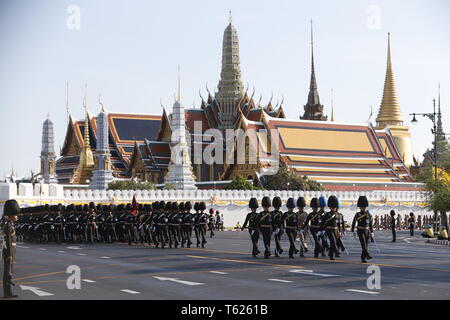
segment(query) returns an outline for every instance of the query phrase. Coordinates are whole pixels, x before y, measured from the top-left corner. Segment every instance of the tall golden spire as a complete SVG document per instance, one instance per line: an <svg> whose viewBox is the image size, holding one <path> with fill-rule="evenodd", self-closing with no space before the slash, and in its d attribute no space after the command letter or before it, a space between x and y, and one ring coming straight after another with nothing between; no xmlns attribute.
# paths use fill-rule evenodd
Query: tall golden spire
<svg viewBox="0 0 450 320"><path fill-rule="evenodd" d="M388 44L387 63L387 67L384 87L383 96L381 104L378 115L376 119L377 127L384 127L388 125L403 126L404 119L400 109L400 105L398 99L397 92L395 84L393 68L392 66L391 49L390 33L388 33Z"/></svg>

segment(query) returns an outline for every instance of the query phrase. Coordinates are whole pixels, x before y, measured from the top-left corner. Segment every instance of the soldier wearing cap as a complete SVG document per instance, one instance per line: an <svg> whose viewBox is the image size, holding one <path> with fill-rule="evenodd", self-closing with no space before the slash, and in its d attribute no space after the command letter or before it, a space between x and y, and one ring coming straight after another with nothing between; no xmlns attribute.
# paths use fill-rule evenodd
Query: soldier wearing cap
<svg viewBox="0 0 450 320"><path fill-rule="evenodd" d="M310 207L314 210L308 215L302 229L305 230L308 226L310 231L313 238L315 244L314 253L314 258L318 258L319 253L323 253L321 254L324 255L324 250L319 240L319 234L321 226L321 215L318 210L319 206L319 200L316 198L312 198L310 203Z"/></svg>
<svg viewBox="0 0 450 320"><path fill-rule="evenodd" d="M298 215L294 211L296 204L294 198L288 198L286 206L287 204L288 211L284 213L283 220L285 224L286 232L290 243L289 254L289 258L294 258L294 254L296 254L300 251L295 247L295 242L298 225Z"/></svg>
<svg viewBox="0 0 450 320"><path fill-rule="evenodd" d="M357 227L357 232L360 242L362 250L361 259L361 263L366 263L366 259L371 259L368 250L368 245L370 233L373 233L372 218L371 214L367 211L368 203L368 199L364 196L360 196L358 200L357 205L360 209L360 211L356 213L352 223L352 227L351 231L354 232L355 226Z"/></svg>
<svg viewBox="0 0 450 320"><path fill-rule="evenodd" d="M258 244L259 236L260 232L258 226L258 219L257 208L259 207L258 202L256 198L251 198L249 202L249 207L251 210L251 212L247 214L246 218L243 225L242 226L241 231L243 231L248 225L248 230L250 235L253 247L252 252L253 257L257 257L257 256L260 252L258 248Z"/></svg>
<svg viewBox="0 0 450 320"><path fill-rule="evenodd" d="M211 239L214 235L215 223L214 213L214 209L212 208L210 208L208 218L208 228L210 232L210 237Z"/></svg>
<svg viewBox="0 0 450 320"><path fill-rule="evenodd" d="M395 211L393 210L390 211L389 226L392 232L392 242L396 242L396 226Z"/></svg>
<svg viewBox="0 0 450 320"><path fill-rule="evenodd" d="M410 231L410 236L414 236L414 231L416 223L414 213L412 212L411 211L410 216L408 219L408 227Z"/></svg>
<svg viewBox="0 0 450 320"><path fill-rule="evenodd" d="M269 259L270 255L271 255L270 250L270 244L273 228L273 224L272 215L269 209L270 209L271 205L271 201L269 197L265 196L262 200L262 204L263 210L258 215L258 226L263 238L264 245L265 249L264 256L265 259Z"/></svg>
<svg viewBox="0 0 450 320"><path fill-rule="evenodd" d="M337 248L338 226L338 221L337 210L339 205L338 200L336 196L329 196L327 204L331 211L325 213L322 218L321 229L324 230L330 242L329 255L330 260L335 260L334 256L338 257L340 256L339 252Z"/></svg>
<svg viewBox="0 0 450 320"><path fill-rule="evenodd" d="M4 298L14 298L18 296L12 292L12 286L14 285L12 282L12 270L16 249L16 233L14 224L17 220L17 216L19 215L20 211L19 205L15 199L5 201L3 217L5 217L5 221L3 226L4 240L4 244L2 249L2 253L4 265L3 280L3 284Z"/></svg>
<svg viewBox="0 0 450 320"><path fill-rule="evenodd" d="M281 246L281 242L280 241L282 236L284 232L284 227L283 214L281 210L280 209L282 205L282 203L280 197L276 196L277 197L274 197L272 201L272 205L274 209L271 213L272 217L274 238L276 246L275 253L275 257L279 257L279 254L282 254L283 250Z"/></svg>
<svg viewBox="0 0 450 320"><path fill-rule="evenodd" d="M205 202L200 202L199 207L199 211L200 211L197 218L197 223L199 238L201 238L201 245L203 249L204 247L207 242L205 236L206 238L206 231L208 220L207 214L204 211L206 210L206 206ZM199 239L197 239L197 248L199 245Z"/></svg>
<svg viewBox="0 0 450 320"><path fill-rule="evenodd" d="M309 231L308 230L304 230L303 227L306 221L308 215L304 210L305 206L306 208L306 203L304 197L299 197L296 204L298 209L298 210L297 214L296 212L298 225L297 226L297 236L300 242L300 257L304 257L304 253L308 253L308 248L305 236L305 233Z"/></svg>

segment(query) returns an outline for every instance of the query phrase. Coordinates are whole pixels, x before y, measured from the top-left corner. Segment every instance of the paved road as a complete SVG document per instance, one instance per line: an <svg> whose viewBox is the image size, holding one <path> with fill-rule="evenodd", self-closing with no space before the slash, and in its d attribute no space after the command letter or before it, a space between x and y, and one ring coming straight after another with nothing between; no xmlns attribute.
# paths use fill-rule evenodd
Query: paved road
<svg viewBox="0 0 450 320"><path fill-rule="evenodd" d="M284 299L450 299L450 248L426 243L424 239L417 237L410 238L406 231L399 233L397 243L391 243L389 232L376 232L379 254L375 244L370 244L370 251L373 257L370 264L359 264L360 251L357 240L348 235L344 241L350 253L333 262L326 258L314 259L309 251L306 258L288 259L286 252L279 258L263 259L250 257L251 247L248 232L218 232L213 239L208 239L207 248L157 249L149 246L119 244L73 245L39 244L23 243L18 245L14 276L15 288L21 299L225 299ZM367 288L368 265L380 266L381 273L381 290ZM67 289L67 280L70 275L66 271L70 265L79 266L81 271L81 289ZM282 246L287 252L288 244L285 238ZM263 244L260 239L260 251Z"/></svg>

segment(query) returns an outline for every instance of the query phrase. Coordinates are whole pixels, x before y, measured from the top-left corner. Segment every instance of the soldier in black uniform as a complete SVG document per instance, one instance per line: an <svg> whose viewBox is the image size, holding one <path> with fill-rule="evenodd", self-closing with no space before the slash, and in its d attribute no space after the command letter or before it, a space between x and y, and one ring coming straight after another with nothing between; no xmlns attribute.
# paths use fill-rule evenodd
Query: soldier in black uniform
<svg viewBox="0 0 450 320"><path fill-rule="evenodd" d="M308 249L305 234L309 231L303 229L304 226L308 215L304 210L305 206L306 208L306 203L304 197L299 197L296 204L298 209L298 211L296 215L297 217L297 221L298 225L297 229L298 233L297 235L300 241L300 257L304 257L304 253L308 253ZM310 226L306 226L307 229Z"/></svg>
<svg viewBox="0 0 450 320"><path fill-rule="evenodd" d="M210 237L211 239L214 235L215 223L214 213L214 209L212 208L211 207L209 211L208 222L208 228L210 232Z"/></svg>
<svg viewBox="0 0 450 320"><path fill-rule="evenodd" d="M179 241L178 236L176 229L178 225L178 203L174 202L172 202L168 212L168 222L169 244L169 249L170 247L171 249L173 245L176 249L178 246Z"/></svg>
<svg viewBox="0 0 450 320"><path fill-rule="evenodd" d="M352 227L351 231L354 232L355 226L357 226L357 232L360 242L362 250L361 259L361 263L366 263L366 259L368 260L373 258L369 254L368 249L368 245L370 233L373 233L372 218L370 214L367 210L368 204L368 199L364 196L360 196L358 200L357 205L360 209L356 214L353 220Z"/></svg>
<svg viewBox="0 0 450 320"><path fill-rule="evenodd" d="M242 226L241 231L243 231L247 226L248 224L248 230L251 237L251 239L253 247L252 253L253 257L257 257L257 256L260 252L258 248L258 244L259 236L260 232L258 226L258 219L257 208L259 207L258 202L256 198L251 198L249 202L249 207L251 210L251 212L247 214L244 224Z"/></svg>
<svg viewBox="0 0 450 320"><path fill-rule="evenodd" d="M269 197L265 196L262 200L263 211L259 213L257 218L258 224L259 229L262 235L265 249L264 256L265 259L269 259L270 255L271 255L270 250L270 245L273 228L273 224L272 215L269 210L271 206L271 201Z"/></svg>
<svg viewBox="0 0 450 320"><path fill-rule="evenodd" d="M105 241L112 243L119 240L118 239L116 232L116 227L117 217L114 216L112 210L113 212L113 207L112 205L108 205L104 208L105 216L105 229L106 236Z"/></svg>
<svg viewBox="0 0 450 320"><path fill-rule="evenodd" d="M319 240L318 234L320 231L321 219L321 215L318 211L319 204L319 200L316 198L312 198L310 204L310 206L313 210L307 217L303 227L304 231L307 227L310 222L309 228L315 244L314 253L314 258L318 258L319 253L323 253L321 254L324 255L323 248Z"/></svg>
<svg viewBox="0 0 450 320"><path fill-rule="evenodd" d="M287 235L290 243L289 254L289 258L294 258L294 254L296 254L300 251L295 247L295 242L298 225L298 222L297 215L294 211L296 204L294 198L289 198L287 201L287 205L288 211L284 213L283 222L284 220Z"/></svg>
<svg viewBox="0 0 450 320"><path fill-rule="evenodd" d="M96 223L95 204L91 201L88 206L88 209L86 214L85 223L84 228L85 226L85 242L87 243L94 244L94 242L96 238Z"/></svg>
<svg viewBox="0 0 450 320"><path fill-rule="evenodd" d="M200 215L199 210L200 205L197 201L194 205L194 207L195 213L193 218L194 230L197 242L197 247L199 247L200 243L199 224L199 219Z"/></svg>
<svg viewBox="0 0 450 320"><path fill-rule="evenodd" d="M414 213L412 213L411 211L410 216L408 219L408 225L410 232L410 236L414 236L414 231L416 223Z"/></svg>
<svg viewBox="0 0 450 320"><path fill-rule="evenodd" d="M330 247L329 246L326 235L326 231L322 230L318 233L318 237L322 244L323 251L322 252L322 256L325 256L325 250L328 251ZM327 206L327 202L325 197L324 196L320 196L319 199L319 211L321 215L321 220L322 218L322 217L325 213L325 207Z"/></svg>
<svg viewBox="0 0 450 320"><path fill-rule="evenodd" d="M392 232L392 242L396 242L396 226L395 211L393 210L391 210L390 213L389 225Z"/></svg>
<svg viewBox="0 0 450 320"><path fill-rule="evenodd" d="M200 212L198 216L198 223L199 237L201 237L201 245L203 249L206 243L207 243L206 238L206 232L208 220L207 214L204 211L206 210L206 206L205 202L200 202L199 206L199 210ZM199 243L197 241L197 247Z"/></svg>
<svg viewBox="0 0 450 320"><path fill-rule="evenodd" d="M126 229L126 238L129 246L130 245L131 245L133 241L136 245L137 244L136 225L135 227L136 221L136 217L131 211L131 205L129 202L126 206L125 226L126 226L125 231Z"/></svg>
<svg viewBox="0 0 450 320"><path fill-rule="evenodd" d="M337 214L338 204L338 200L336 196L329 196L327 204L331 211L325 213L322 218L321 229L325 231L328 238L330 242L329 255L330 260L335 260L334 256L338 257L340 256L339 252L337 248L338 224L338 218Z"/></svg>
<svg viewBox="0 0 450 320"><path fill-rule="evenodd" d="M186 244L189 249L192 243L191 239L194 217L190 212L192 206L191 202L186 202L184 206L184 212L182 218L181 228L182 236L182 248Z"/></svg>
<svg viewBox="0 0 450 320"><path fill-rule="evenodd" d="M54 219L54 227L55 241L58 243L65 242L66 240L66 234L65 227L66 229L65 222L65 218L63 214L63 207L60 203L57 207L57 211L58 210Z"/></svg>
<svg viewBox="0 0 450 320"><path fill-rule="evenodd" d="M14 285L12 282L12 270L16 249L16 233L14 224L17 220L17 216L20 212L20 207L16 200L8 200L5 202L3 215L5 218L5 222L3 227L4 239L4 245L2 249L2 253L4 265L3 278L3 284L4 298L14 298L18 296L12 292L12 285Z"/></svg>
<svg viewBox="0 0 450 320"><path fill-rule="evenodd" d="M274 238L276 246L275 253L275 257L279 257L279 254L282 254L283 252L280 241L282 236L284 232L284 227L283 214L280 210L282 203L280 197L276 196L277 197L274 197L272 201L272 205L275 209L271 212L272 218Z"/></svg>

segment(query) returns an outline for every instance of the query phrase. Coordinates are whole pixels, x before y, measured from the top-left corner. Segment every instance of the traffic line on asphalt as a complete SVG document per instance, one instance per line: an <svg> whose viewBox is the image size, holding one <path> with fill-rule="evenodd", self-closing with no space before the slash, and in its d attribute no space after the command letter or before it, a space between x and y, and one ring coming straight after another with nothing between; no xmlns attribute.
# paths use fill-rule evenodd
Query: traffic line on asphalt
<svg viewBox="0 0 450 320"><path fill-rule="evenodd" d="M345 290L351 292L362 293L376 295L380 293L381 292L373 291L369 291L354 289L347 289Z"/></svg>
<svg viewBox="0 0 450 320"><path fill-rule="evenodd" d="M312 270L295 269L293 270L289 270L289 272L302 274L314 276L325 277L340 277L340 275L332 274L317 273Z"/></svg>
<svg viewBox="0 0 450 320"><path fill-rule="evenodd" d="M204 285L204 283L194 282L181 280L177 278L173 278L163 277L154 276L152 277L161 281L169 281L183 284L193 286Z"/></svg>
<svg viewBox="0 0 450 320"><path fill-rule="evenodd" d="M219 274L223 274L221 275L229 274L227 272L217 271L210 271L210 273Z"/></svg>
<svg viewBox="0 0 450 320"><path fill-rule="evenodd" d="M87 279L82 279L82 281L89 283L95 283L96 281L91 280Z"/></svg>
<svg viewBox="0 0 450 320"><path fill-rule="evenodd" d="M59 253L65 253L65 251L56 251Z"/></svg>
<svg viewBox="0 0 450 320"><path fill-rule="evenodd" d="M140 292L135 291L127 289L124 289L120 290L120 291L131 294L140 294Z"/></svg>
<svg viewBox="0 0 450 320"><path fill-rule="evenodd" d="M187 255L187 257L199 259L212 260L220 261L233 262L243 263L250 264L255 264L268 266L273 267L292 268L304 268L300 266L290 265L284 265L267 263L252 261L239 260L231 259L217 258L202 256Z"/></svg>
<svg viewBox="0 0 450 320"><path fill-rule="evenodd" d="M99 258L103 259L111 259L111 257L105 256L103 256Z"/></svg>
<svg viewBox="0 0 450 320"><path fill-rule="evenodd" d="M267 279L270 281L280 282L285 283L289 283L293 282L293 281L278 279Z"/></svg>
<svg viewBox="0 0 450 320"><path fill-rule="evenodd" d="M82 250L82 248L78 246L70 246L65 248L68 248L66 249L77 250Z"/></svg>
<svg viewBox="0 0 450 320"><path fill-rule="evenodd" d="M88 254L83 253L79 253L77 255L81 256L85 256Z"/></svg>
<svg viewBox="0 0 450 320"><path fill-rule="evenodd" d="M404 242L411 243L409 240L409 238L406 238L402 240L406 241Z"/></svg>
<svg viewBox="0 0 450 320"><path fill-rule="evenodd" d="M39 248L39 250L44 251L48 250L44 248Z"/></svg>
<svg viewBox="0 0 450 320"><path fill-rule="evenodd" d="M20 288L24 291L30 291L40 297L49 296L53 296L54 294L47 292L44 291L39 288L35 287L28 286L22 285L20 285Z"/></svg>
<svg viewBox="0 0 450 320"><path fill-rule="evenodd" d="M27 249L30 247L25 246L21 246L19 245L16 247L21 248Z"/></svg>

